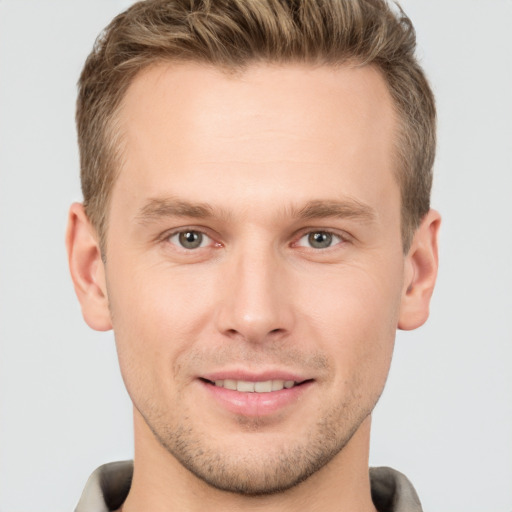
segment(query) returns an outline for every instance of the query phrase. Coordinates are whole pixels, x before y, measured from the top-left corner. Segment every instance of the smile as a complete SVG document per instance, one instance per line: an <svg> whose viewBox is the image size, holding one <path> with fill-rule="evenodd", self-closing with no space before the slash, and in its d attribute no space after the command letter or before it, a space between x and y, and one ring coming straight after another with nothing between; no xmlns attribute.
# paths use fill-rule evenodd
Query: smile
<svg viewBox="0 0 512 512"><path fill-rule="evenodd" d="M303 379L297 375L293 381L293 375L277 375L273 377L269 375L260 375L258 380L257 375L231 375L219 374L197 379L202 383L203 388L219 407L238 416L255 417L270 416L291 407L297 402L298 398L311 389L314 383L314 379Z"/></svg>
<svg viewBox="0 0 512 512"><path fill-rule="evenodd" d="M291 380L271 380L254 382L241 380L224 379L226 380L217 380L212 383L217 387L241 392L256 393L267 393L275 391L280 391L284 389L290 389L299 383Z"/></svg>

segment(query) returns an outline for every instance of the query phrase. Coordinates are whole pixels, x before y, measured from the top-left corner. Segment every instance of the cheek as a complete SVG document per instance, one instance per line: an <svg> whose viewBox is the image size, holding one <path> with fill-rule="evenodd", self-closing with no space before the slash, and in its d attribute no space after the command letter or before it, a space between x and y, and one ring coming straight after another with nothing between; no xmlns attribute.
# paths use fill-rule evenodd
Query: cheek
<svg viewBox="0 0 512 512"><path fill-rule="evenodd" d="M388 273L372 272L366 266L364 269L353 266L336 272L327 277L321 287L309 286L301 316L313 331L310 336L322 341L324 350L331 355L337 370L335 374L340 381L347 382L362 381L361 384L378 388L384 385L390 365L398 319L401 289L401 273L399 267L390 267Z"/></svg>
<svg viewBox="0 0 512 512"><path fill-rule="evenodd" d="M143 374L155 384L162 379L160 385L167 386L170 377L177 384L179 377L179 360L203 340L211 338L211 312L216 296L215 282L204 273L181 272L164 264L143 264L136 266L131 263L135 258L118 259L116 267L109 272L107 281L112 318L121 370L125 379L133 378L137 379L136 373Z"/></svg>
<svg viewBox="0 0 512 512"><path fill-rule="evenodd" d="M152 345L165 342L170 334L179 336L185 327L192 328L195 324L194 319L198 319L201 315L201 307L208 295L204 287L199 286L200 282L196 279L191 281L189 276L182 276L178 272L161 264L151 266L147 265L131 266L127 271L123 271L122 264L118 266L116 271L109 273L109 297L113 318L114 329L119 331L122 329L140 337L150 338Z"/></svg>

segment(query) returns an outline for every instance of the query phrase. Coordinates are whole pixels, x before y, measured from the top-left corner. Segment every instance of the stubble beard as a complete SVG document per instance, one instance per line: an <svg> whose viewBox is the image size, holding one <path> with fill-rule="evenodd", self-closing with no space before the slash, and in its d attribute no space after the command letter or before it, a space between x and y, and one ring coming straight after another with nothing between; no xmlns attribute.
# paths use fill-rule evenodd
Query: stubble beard
<svg viewBox="0 0 512 512"><path fill-rule="evenodd" d="M263 496L284 492L302 483L330 462L348 443L361 424L369 415L378 399L378 396L366 408L357 400L339 405L314 424L307 434L299 440L293 439L288 443L273 447L269 438L269 449L256 451L239 449L229 444L228 438L225 446L214 446L208 441L209 436L195 429L188 417L182 417L177 425L170 429L168 424L159 420L153 421L146 414L142 416L160 444L186 469L209 486L219 490L245 496ZM263 432L265 428L258 419L242 419L240 427L248 432Z"/></svg>
<svg viewBox="0 0 512 512"><path fill-rule="evenodd" d="M236 433L235 439L228 433L201 420L201 414L190 403L180 402L169 408L169 399L144 398L139 392L141 388L161 388L157 383L139 382L138 390L127 387L135 407L157 441L181 467L212 488L242 496L263 496L284 492L302 483L327 465L345 448L363 422L371 413L381 394L385 380L373 383L365 365L352 375L347 375L336 396L332 365L323 354L315 353L305 355L297 350L287 350L284 355L277 346L272 362L283 367L304 369L303 374L311 373L318 376L317 385L326 387L318 392L320 408L306 408L303 416L296 417L297 427L294 431L287 424L288 439L279 428L279 420L273 426L264 418L237 417L239 423L227 429ZM187 376L201 374L201 367L215 366L222 367L229 361L249 361L256 366L260 359L267 361L271 358L266 352L260 354L250 351L234 354L230 351L213 355L190 351L174 368L175 381L183 383L173 391L179 396L187 382ZM162 396L168 396L168 386L163 386Z"/></svg>

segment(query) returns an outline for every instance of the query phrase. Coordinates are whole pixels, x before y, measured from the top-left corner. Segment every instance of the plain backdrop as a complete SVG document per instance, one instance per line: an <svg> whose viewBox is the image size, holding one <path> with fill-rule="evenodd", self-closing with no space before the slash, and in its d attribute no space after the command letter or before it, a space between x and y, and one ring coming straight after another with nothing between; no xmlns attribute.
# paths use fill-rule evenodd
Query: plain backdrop
<svg viewBox="0 0 512 512"><path fill-rule="evenodd" d="M417 331L399 334L388 386L374 415L371 465L389 465L406 473L417 488L426 512L512 512L512 83L512 0L405 0L401 3L416 25L420 57L436 93L439 113L439 142L433 205L443 213L440 274L428 324ZM112 334L92 332L84 323L68 275L64 245L64 234L68 204L80 197L74 123L75 85L82 65L99 31L130 2L115 0L0 0L0 512L61 512L73 510L89 473L103 462L132 457L131 409L117 366Z"/></svg>

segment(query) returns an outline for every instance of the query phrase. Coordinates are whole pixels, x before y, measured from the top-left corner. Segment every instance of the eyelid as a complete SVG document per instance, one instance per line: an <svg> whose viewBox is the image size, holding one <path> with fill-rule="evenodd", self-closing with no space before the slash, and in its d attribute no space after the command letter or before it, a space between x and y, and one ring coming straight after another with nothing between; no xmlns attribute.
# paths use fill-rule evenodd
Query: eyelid
<svg viewBox="0 0 512 512"><path fill-rule="evenodd" d="M185 232L194 232L201 233L202 235L210 240L210 243L203 247L195 249L196 251L200 249L204 249L212 245L212 241L214 246L221 246L220 242L216 241L214 236L209 229L203 227L195 226L181 226L163 232L157 239L158 242L165 242L181 250L187 252L191 252L195 250L193 250L182 247L178 244L171 242L170 240L173 236L178 235Z"/></svg>
<svg viewBox="0 0 512 512"><path fill-rule="evenodd" d="M163 232L155 238L157 242L168 242L171 237L184 232L193 231L200 233L214 243L214 246L219 247L224 245L218 241L219 236L211 232L211 229L201 226L186 225L170 229ZM351 242L354 238L345 231L329 228L308 227L300 229L293 237L293 242L289 245L308 248L304 246L298 246L298 243L303 237L312 233L319 232L327 233L338 238L343 242ZM172 245L187 252L191 251L171 242ZM325 249L326 250L333 248L341 242L339 242ZM309 248L316 251L320 249Z"/></svg>
<svg viewBox="0 0 512 512"><path fill-rule="evenodd" d="M329 228L316 228L309 227L301 229L295 236L294 241L291 245L295 247L299 247L316 251L327 251L334 248L341 243L346 243L351 242L352 238L347 232ZM340 242L335 243L331 246L324 249L318 249L311 247L303 245L298 244L300 240L306 236L310 235L312 233L325 233L333 236L340 239Z"/></svg>
<svg viewBox="0 0 512 512"><path fill-rule="evenodd" d="M171 243L176 246L181 250L190 251L196 251L203 248L207 247L209 245L208 241L211 241L211 238L207 235L203 233L196 231L191 230L187 230L184 232L178 232L173 234L169 236L167 240ZM200 243L197 247L189 248L183 246L179 241L180 236L184 233L196 233L201 236ZM174 241L175 237L178 240Z"/></svg>

